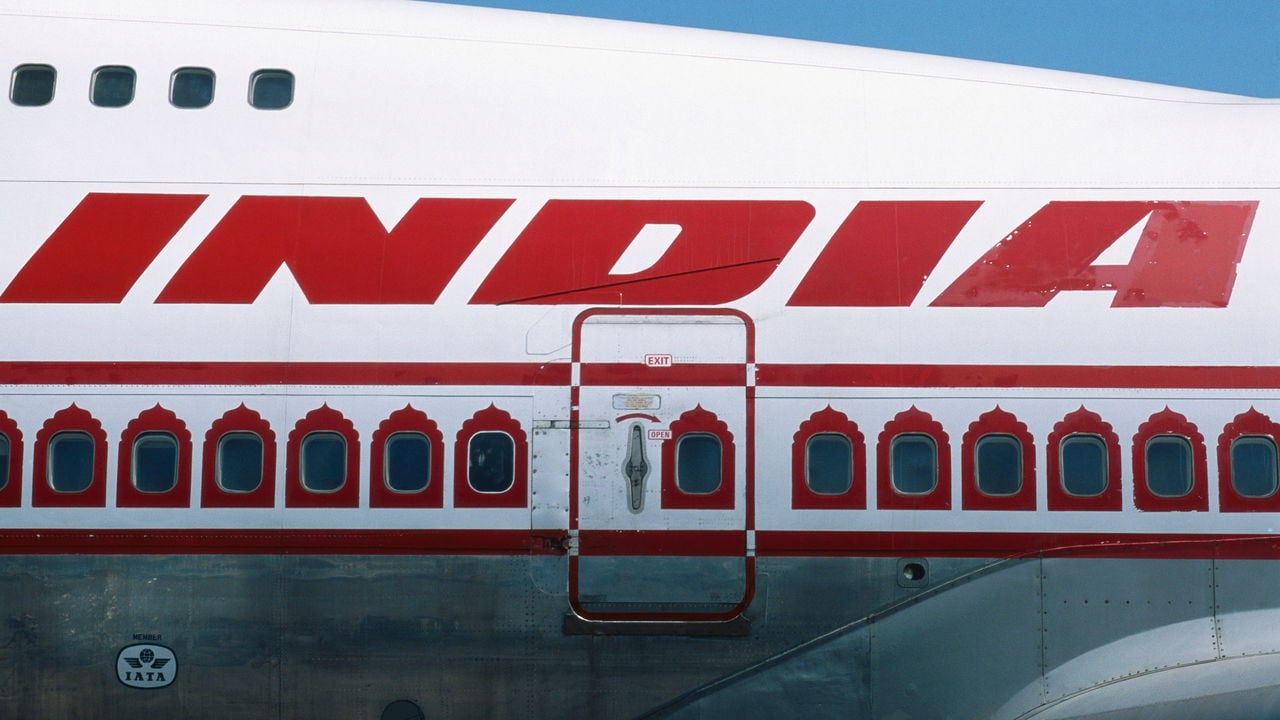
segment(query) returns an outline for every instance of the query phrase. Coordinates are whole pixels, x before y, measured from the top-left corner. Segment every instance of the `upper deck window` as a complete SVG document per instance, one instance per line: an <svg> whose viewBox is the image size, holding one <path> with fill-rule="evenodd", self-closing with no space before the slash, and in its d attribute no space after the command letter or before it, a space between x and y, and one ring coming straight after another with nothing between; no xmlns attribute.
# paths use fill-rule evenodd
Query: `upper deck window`
<svg viewBox="0 0 1280 720"><path fill-rule="evenodd" d="M1060 446L1060 468L1062 489L1069 495L1079 497L1094 497L1103 493L1108 487L1108 448L1103 439L1097 435L1085 434L1072 434L1063 439Z"/></svg>
<svg viewBox="0 0 1280 720"><path fill-rule="evenodd" d="M94 479L94 462L95 444L93 438L86 432L60 432L53 437L49 444L48 475L47 479L49 486L58 492L69 493L82 492L89 488Z"/></svg>
<svg viewBox="0 0 1280 720"><path fill-rule="evenodd" d="M848 492L852 488L853 466L853 445L847 436L837 433L822 433L811 436L806 444L806 456L805 475L807 486L812 492L822 495L836 495Z"/></svg>
<svg viewBox="0 0 1280 720"><path fill-rule="evenodd" d="M211 104L214 96L215 80L215 75L213 71L207 68L195 67L184 67L174 71L171 77L169 97L170 102L174 107L186 109L204 108Z"/></svg>
<svg viewBox="0 0 1280 720"><path fill-rule="evenodd" d="M1006 496L1015 494L1022 488L1022 446L1018 439L1010 435L992 434L981 437L976 444L976 456L975 471L977 487L984 494L995 496Z"/></svg>
<svg viewBox="0 0 1280 720"><path fill-rule="evenodd" d="M301 475L303 487L312 492L323 493L332 493L342 488L346 480L346 467L347 463L345 438L337 432L314 432L307 435L302 441L301 460Z"/></svg>
<svg viewBox="0 0 1280 720"><path fill-rule="evenodd" d="M216 482L221 490L231 493L251 493L259 489L263 481L264 457L264 444L262 438L256 433L244 431L227 432L218 440L216 462Z"/></svg>
<svg viewBox="0 0 1280 720"><path fill-rule="evenodd" d="M431 443L427 436L418 432L398 432L391 435L386 441L384 452L384 481L388 489L397 493L412 493L424 491L431 481Z"/></svg>
<svg viewBox="0 0 1280 720"><path fill-rule="evenodd" d="M56 79L56 71L49 65L19 65L13 72L11 77L10 100L14 105L31 107L47 105L53 99Z"/></svg>
<svg viewBox="0 0 1280 720"><path fill-rule="evenodd" d="M935 488L938 480L937 449L934 439L928 435L911 433L899 435L893 439L890 449L891 463L891 477L894 489L899 493L911 495L927 494Z"/></svg>
<svg viewBox="0 0 1280 720"><path fill-rule="evenodd" d="M468 445L468 463L467 481L473 490L483 493L501 493L511 489L515 480L514 462L515 458L515 445L511 436L502 432L483 432L473 435Z"/></svg>
<svg viewBox="0 0 1280 720"><path fill-rule="evenodd" d="M1231 477L1233 489L1244 498L1266 498L1277 492L1277 450L1274 440L1268 436L1245 435L1238 438L1231 443L1230 454Z"/></svg>
<svg viewBox="0 0 1280 720"><path fill-rule="evenodd" d="M1173 435L1159 435L1148 440L1146 447L1146 464L1148 489L1156 496L1169 498L1186 496L1191 490L1193 485L1192 464L1192 446L1186 438Z"/></svg>
<svg viewBox="0 0 1280 720"><path fill-rule="evenodd" d="M178 441L172 434L161 432L147 432L138 435L133 444L133 486L143 493L162 493L173 489L177 485L178 465Z"/></svg>
<svg viewBox="0 0 1280 720"><path fill-rule="evenodd" d="M103 66L94 71L91 82L91 101L95 106L115 108L123 107L131 103L134 97L136 81L136 73L132 68L125 66Z"/></svg>
<svg viewBox="0 0 1280 720"><path fill-rule="evenodd" d="M292 104L294 92L294 76L288 71L276 69L263 69L253 73L250 80L249 93L249 102L255 108L267 110L277 110L285 108Z"/></svg>

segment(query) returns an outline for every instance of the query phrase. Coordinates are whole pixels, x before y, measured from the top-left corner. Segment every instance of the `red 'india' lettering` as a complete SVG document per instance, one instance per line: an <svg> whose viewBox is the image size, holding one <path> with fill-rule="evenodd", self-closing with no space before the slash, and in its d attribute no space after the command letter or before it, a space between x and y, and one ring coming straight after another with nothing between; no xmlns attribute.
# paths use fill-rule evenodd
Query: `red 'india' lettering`
<svg viewBox="0 0 1280 720"><path fill-rule="evenodd" d="M531 303L544 304L712 305L734 301L754 290L768 278L814 216L813 206L803 201L666 201L550 200L528 225L475 293L471 304ZM660 259L644 271L623 275L608 274L639 232L648 224L679 224L680 233Z"/></svg>
<svg viewBox="0 0 1280 720"><path fill-rule="evenodd" d="M205 199L204 195L123 194L89 193L82 200L25 265L0 297L1 303L119 303L154 259Z"/></svg>
<svg viewBox="0 0 1280 720"><path fill-rule="evenodd" d="M389 233L362 197L281 197L247 196L240 199L189 258L158 297L158 303L252 303L281 266L286 265L309 302L317 304L433 304L457 269L513 201L505 199L420 199Z"/></svg>
<svg viewBox="0 0 1280 720"><path fill-rule="evenodd" d="M1041 307L1060 292L1070 290L1115 290L1112 307L1226 307L1258 202L1195 202L1051 202L1001 241L936 298L933 306ZM1092 264L1098 256L1147 214L1151 214L1129 264L1104 267Z"/></svg>
<svg viewBox="0 0 1280 720"><path fill-rule="evenodd" d="M857 204L823 250L788 302L789 306L862 307L885 306L909 306L944 253L982 203L978 201L865 201Z"/></svg>

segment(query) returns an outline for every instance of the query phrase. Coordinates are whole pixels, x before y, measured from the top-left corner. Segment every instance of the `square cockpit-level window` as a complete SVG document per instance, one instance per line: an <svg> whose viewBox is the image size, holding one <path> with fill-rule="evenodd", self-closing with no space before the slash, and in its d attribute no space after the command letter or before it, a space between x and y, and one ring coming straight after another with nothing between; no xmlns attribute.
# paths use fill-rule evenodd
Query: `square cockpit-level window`
<svg viewBox="0 0 1280 720"><path fill-rule="evenodd" d="M91 84L91 101L95 106L113 108L123 107L131 103L134 97L136 81L136 73L132 68L125 66L103 66L93 72Z"/></svg>
<svg viewBox="0 0 1280 720"><path fill-rule="evenodd" d="M184 67L174 71L171 77L169 99L173 107L188 109L204 108L211 104L214 96L215 80L215 75L213 71L207 68L195 67Z"/></svg>
<svg viewBox="0 0 1280 720"><path fill-rule="evenodd" d="M263 69L253 73L250 80L249 95L249 102L255 108L267 110L278 110L286 108L292 103L294 95L294 75L288 71L276 69Z"/></svg>
<svg viewBox="0 0 1280 720"><path fill-rule="evenodd" d="M47 105L53 99L56 79L56 72L52 66L28 64L19 66L14 70L11 77L10 100L14 105L31 107Z"/></svg>

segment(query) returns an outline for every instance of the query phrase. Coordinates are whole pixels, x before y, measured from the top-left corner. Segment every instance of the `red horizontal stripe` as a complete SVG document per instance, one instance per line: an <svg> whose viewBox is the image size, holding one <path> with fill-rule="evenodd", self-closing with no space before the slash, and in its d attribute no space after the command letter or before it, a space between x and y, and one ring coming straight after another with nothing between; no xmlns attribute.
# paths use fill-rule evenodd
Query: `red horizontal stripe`
<svg viewBox="0 0 1280 720"><path fill-rule="evenodd" d="M571 374L568 363L378 363L142 362L0 361L0 384L33 385L353 385L358 386L471 385L568 386ZM937 365L763 364L757 368L757 385L772 387L1036 388L1231 389L1280 389L1280 367L1234 366ZM649 368L637 363L587 363L582 366L582 385L679 386L741 386L746 379L743 365L690 363L666 368Z"/></svg>
<svg viewBox="0 0 1280 720"><path fill-rule="evenodd" d="M1280 367L1236 366L1099 366L1077 365L950 365L894 364L762 364L757 368L757 386L794 387L1018 388L1060 387L1067 388L1133 388L1280 389Z"/></svg>
<svg viewBox="0 0 1280 720"><path fill-rule="evenodd" d="M763 556L834 556L869 557L873 556L986 557L999 558L1041 554L1056 557L1119 557L1193 559L1280 559L1280 536L1265 536L1226 534L1204 535L1180 534L1060 533L977 533L806 531L756 531L757 554Z"/></svg>
<svg viewBox="0 0 1280 720"><path fill-rule="evenodd" d="M299 554L378 555L551 555L567 553L567 531L557 529L525 530L276 530L13 529L0 531L0 554ZM1012 557L1042 554L1053 557L1207 559L1280 559L1280 535L1192 534L894 532L760 530L756 534L758 556L907 557ZM745 555L746 534L741 530L635 531L585 530L579 534L579 548L582 555L718 556L733 557Z"/></svg>
<svg viewBox="0 0 1280 720"><path fill-rule="evenodd" d="M581 530L579 534L579 551L581 555L649 555L690 556L744 556L746 547L746 536L743 530L695 530L687 531L667 530L645 531Z"/></svg>
<svg viewBox="0 0 1280 720"><path fill-rule="evenodd" d="M745 386L745 366L741 364L685 363L666 367L650 367L637 363L583 363L581 370L581 384L585 386L643 386L647 387L716 386Z"/></svg>
<svg viewBox="0 0 1280 720"><path fill-rule="evenodd" d="M373 555L484 555L563 554L567 532L560 530L164 530L104 530L37 529L0 531L0 554L320 554Z"/></svg>
<svg viewBox="0 0 1280 720"><path fill-rule="evenodd" d="M555 386L570 384L569 364L505 363L266 363L206 362L0 362L0 384L63 385L287 385L294 384L317 385L532 385Z"/></svg>

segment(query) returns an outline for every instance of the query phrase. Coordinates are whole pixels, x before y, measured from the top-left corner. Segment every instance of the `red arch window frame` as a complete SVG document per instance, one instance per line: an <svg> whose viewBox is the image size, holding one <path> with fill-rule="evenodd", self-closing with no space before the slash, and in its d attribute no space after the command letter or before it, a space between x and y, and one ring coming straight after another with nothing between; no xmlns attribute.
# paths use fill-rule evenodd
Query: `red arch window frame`
<svg viewBox="0 0 1280 720"><path fill-rule="evenodd" d="M436 423L421 411L407 405L382 421L372 437L370 485L370 506L376 508L439 508L443 506L443 436ZM407 493L394 491L385 484L384 469L386 443L391 436L403 432L423 434L430 444L431 449L429 482L422 491Z"/></svg>
<svg viewBox="0 0 1280 720"><path fill-rule="evenodd" d="M1034 439L1027 427L1012 414L997 406L992 410L979 416L969 427L962 440L962 508L974 510L1034 511L1036 507L1036 484ZM977 445L983 437L992 435L1011 436L1019 442L1021 457L1021 485L1018 491L1009 495L990 495L981 491L977 484L976 459Z"/></svg>
<svg viewBox="0 0 1280 720"><path fill-rule="evenodd" d="M1082 406L1067 415L1055 425L1048 438L1047 457L1047 484L1046 493L1049 511L1121 511L1123 502L1120 469L1121 452L1118 437L1111 425L1103 420L1101 416ZM1073 435L1090 435L1098 437L1102 440L1106 449L1107 465L1107 485L1102 492L1094 496L1078 496L1068 493L1062 485L1060 458L1062 441Z"/></svg>
<svg viewBox="0 0 1280 720"><path fill-rule="evenodd" d="M9 452L7 482L0 490L0 507L17 507L21 506L22 490L22 471L23 449L22 434L16 421L8 416L5 412L0 411L0 433L6 436L9 442Z"/></svg>
<svg viewBox="0 0 1280 720"><path fill-rule="evenodd" d="M1241 495L1234 488L1231 469L1231 447L1235 440L1243 436L1268 436L1280 448L1280 424L1273 422L1270 417L1252 408L1238 415L1224 427L1218 440L1217 451L1219 484L1219 509L1223 512L1280 512L1280 490L1267 497L1254 498Z"/></svg>
<svg viewBox="0 0 1280 720"><path fill-rule="evenodd" d="M464 508L522 508L528 506L528 444L526 435L519 422L508 413L492 405L479 411L464 423L456 436L454 458L454 506ZM514 474L512 486L506 490L498 493L481 492L472 488L469 479L469 441L476 435L485 432L504 432L512 438L514 446Z"/></svg>
<svg viewBox="0 0 1280 720"><path fill-rule="evenodd" d="M736 450L732 434L727 424L714 413L697 405L694 409L688 410L670 425L671 438L663 440L661 448L661 507L668 509L733 509L735 501L736 470L735 463ZM719 487L710 493L700 494L688 493L678 488L676 461L677 448L681 437L691 434L711 434L719 440L721 449L721 482Z"/></svg>
<svg viewBox="0 0 1280 720"><path fill-rule="evenodd" d="M201 493L201 507L220 508L269 508L275 505L276 467L276 437L268 422L257 412L241 404L213 422L204 439ZM232 432L249 432L259 436L263 444L263 464L262 481L258 488L248 493L227 492L217 483L217 449L222 437Z"/></svg>
<svg viewBox="0 0 1280 720"><path fill-rule="evenodd" d="M360 482L359 467L360 453L359 436L352 423L340 412L326 405L311 411L296 423L288 438L287 449L285 498L286 507L311 508L358 508ZM346 444L346 471L343 486L332 492L317 492L307 489L302 485L301 470L301 446L306 436L318 432L332 432L342 436Z"/></svg>
<svg viewBox="0 0 1280 720"><path fill-rule="evenodd" d="M74 404L59 411L45 422L36 437L35 456L33 463L32 501L34 507L106 507L107 437L101 423L88 412ZM92 480L85 490L72 493L55 491L49 484L47 475L49 444L56 435L63 432L82 432L88 434L94 443L94 463Z"/></svg>
<svg viewBox="0 0 1280 720"><path fill-rule="evenodd" d="M899 413L885 425L877 440L877 507L882 509L947 510L951 509L951 461L949 439L941 424L933 419L929 413L920 410L914 406ZM903 434L921 434L930 436L934 441L937 452L937 483L931 492L917 495L900 493L893 487L890 458L892 441Z"/></svg>
<svg viewBox="0 0 1280 720"><path fill-rule="evenodd" d="M172 508L189 507L191 503L191 436L184 422L174 413L158 404L141 413L129 423L122 433L118 453L117 495L116 502L118 507L143 507ZM135 487L132 480L133 446L139 435L151 432L165 433L174 437L178 447L177 470L174 487L165 492L153 493L142 492Z"/></svg>
<svg viewBox="0 0 1280 720"><path fill-rule="evenodd" d="M1153 415L1139 427L1133 438L1133 453L1134 497L1135 507L1141 511L1208 511L1208 504L1206 451L1203 436L1186 417L1166 407ZM1180 436L1189 441L1192 451L1192 487L1186 495L1179 497L1161 497L1150 491L1147 483L1145 459L1145 452L1148 440L1161 435Z"/></svg>
<svg viewBox="0 0 1280 720"><path fill-rule="evenodd" d="M865 440L856 423L852 422L845 413L838 411L829 406L814 413L800 425L793 437L792 452L792 507L796 509L866 509L866 447ZM838 434L847 438L851 446L851 485L846 492L838 494L824 494L813 491L807 483L807 450L810 439L820 434Z"/></svg>

